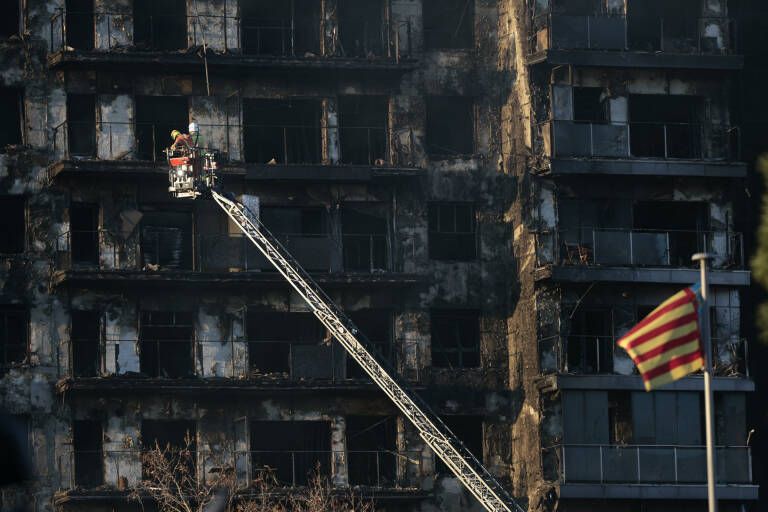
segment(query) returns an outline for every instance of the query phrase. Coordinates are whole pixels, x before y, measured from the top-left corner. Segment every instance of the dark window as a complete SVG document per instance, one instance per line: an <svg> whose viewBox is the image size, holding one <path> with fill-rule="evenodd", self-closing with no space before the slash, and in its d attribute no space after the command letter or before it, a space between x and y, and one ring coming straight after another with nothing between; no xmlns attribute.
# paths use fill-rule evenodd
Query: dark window
<svg viewBox="0 0 768 512"><path fill-rule="evenodd" d="M633 210L633 228L648 236L655 234L654 239L658 239L660 244L665 245L666 261L670 266L686 267L693 266L691 256L698 252L706 251L710 249L707 245L707 235L709 212L708 205L703 202L671 201L645 201L635 203ZM642 246L634 250L639 252Z"/></svg>
<svg viewBox="0 0 768 512"><path fill-rule="evenodd" d="M15 364L22 363L27 359L28 351L28 311L22 307L14 306L0 306L0 358L1 356L0 364L7 367Z"/></svg>
<svg viewBox="0 0 768 512"><path fill-rule="evenodd" d="M613 350L612 319L610 310L591 310L583 307L577 309L571 320L571 329L567 341L567 355L568 371L583 373L612 373Z"/></svg>
<svg viewBox="0 0 768 512"><path fill-rule="evenodd" d="M423 18L425 38L425 48L430 49L445 49L468 48L473 47L474 31L474 0L423 0Z"/></svg>
<svg viewBox="0 0 768 512"><path fill-rule="evenodd" d="M304 57L308 53L315 55L320 54L320 0L290 0L282 2L258 2L241 0L240 5L242 47L245 54L259 55Z"/></svg>
<svg viewBox="0 0 768 512"><path fill-rule="evenodd" d="M341 148L341 161L346 164L369 164L386 163L388 158L387 143L388 98L384 96L340 96L338 102Z"/></svg>
<svg viewBox="0 0 768 512"><path fill-rule="evenodd" d="M176 50L187 48L187 17L185 0L134 0L133 16L134 20L134 42L137 47L142 49L163 51Z"/></svg>
<svg viewBox="0 0 768 512"><path fill-rule="evenodd" d="M305 163L317 163L321 161L321 102L317 100L303 99L281 100L257 99L245 99L243 105L244 139L245 162L286 164Z"/></svg>
<svg viewBox="0 0 768 512"><path fill-rule="evenodd" d="M349 316L358 329L367 340L369 349L382 361L393 363L392 344L392 315L390 311L384 310L369 309L349 312ZM364 371L352 357L348 355L346 374L347 378L368 378Z"/></svg>
<svg viewBox="0 0 768 512"><path fill-rule="evenodd" d="M31 427L29 415L23 414L14 414L10 415L0 414L0 433L3 443L3 453L5 464L3 473L4 485L31 480L34 475L33 452L30 434Z"/></svg>
<svg viewBox="0 0 768 512"><path fill-rule="evenodd" d="M430 203L428 209L428 217L429 255L432 260L444 260L469 261L477 258L477 252L475 232L475 213L473 205L469 203Z"/></svg>
<svg viewBox="0 0 768 512"><path fill-rule="evenodd" d="M96 420L75 420L73 424L73 442L75 473L75 485L87 488L97 487L104 483L103 453L103 435L101 422Z"/></svg>
<svg viewBox="0 0 768 512"><path fill-rule="evenodd" d="M379 1L339 0L338 5L339 40L342 55L349 57L366 57L382 55L387 47L388 35L383 21L384 9L383 2Z"/></svg>
<svg viewBox="0 0 768 512"><path fill-rule="evenodd" d="M630 49L638 51L665 51L679 53L689 53L697 50L699 46L699 27L702 21L696 16L701 10L701 0L678 0L674 2L662 0L627 1L627 23L628 45Z"/></svg>
<svg viewBox="0 0 768 512"><path fill-rule="evenodd" d="M22 253L25 248L26 233L25 198L20 196L0 196L0 254L9 254Z"/></svg>
<svg viewBox="0 0 768 512"><path fill-rule="evenodd" d="M346 416L346 443L348 454L348 462L349 484L354 485L364 485L380 487L392 487L396 484L397 452L397 422L395 416Z"/></svg>
<svg viewBox="0 0 768 512"><path fill-rule="evenodd" d="M330 348L324 346L325 329L312 313L264 312L255 311L248 313L246 327L249 344L249 368L253 376L268 374L288 374L295 378L304 377L329 377L332 371L332 364Z"/></svg>
<svg viewBox="0 0 768 512"><path fill-rule="evenodd" d="M70 342L72 347L71 360L74 377L96 377L99 373L99 368L101 331L100 324L100 313L96 311L72 311L71 338Z"/></svg>
<svg viewBox="0 0 768 512"><path fill-rule="evenodd" d="M675 95L636 95L629 96L630 138L631 155L638 157L673 158L702 158L700 114L703 110L703 98L695 96Z"/></svg>
<svg viewBox="0 0 768 512"><path fill-rule="evenodd" d="M98 205L85 203L72 203L69 210L70 214L70 237L72 262L75 264L99 264L99 256Z"/></svg>
<svg viewBox="0 0 768 512"><path fill-rule="evenodd" d="M135 128L138 158L146 160L161 160L165 158L163 150L169 147L173 142L170 135L172 131L176 129L186 133L189 122L189 115L188 98L179 96L137 96L135 100L136 114L136 124Z"/></svg>
<svg viewBox="0 0 768 512"><path fill-rule="evenodd" d="M66 45L77 50L92 50L94 47L94 27L95 23L94 12L94 0L66 0Z"/></svg>
<svg viewBox="0 0 768 512"><path fill-rule="evenodd" d="M142 420L141 427L141 446L143 451L150 451L158 448L166 454L174 462L187 465L186 471L193 476L196 472L196 426L194 421L184 420ZM143 477L147 478L145 466L143 469ZM183 452L188 448L190 452Z"/></svg>
<svg viewBox="0 0 768 512"><path fill-rule="evenodd" d="M589 122L598 123L608 121L608 104L604 89L597 87L573 87L573 98L574 120L578 122Z"/></svg>
<svg viewBox="0 0 768 512"><path fill-rule="evenodd" d="M431 315L431 337L432 365L436 367L453 368L467 368L480 366L479 333L479 316L477 312L468 310L432 310Z"/></svg>
<svg viewBox="0 0 768 512"><path fill-rule="evenodd" d="M3 6L3 15L0 19L0 39L6 39L19 34L21 23L21 0L7 0Z"/></svg>
<svg viewBox="0 0 768 512"><path fill-rule="evenodd" d="M296 485L307 485L309 478L319 470L320 474L328 475L331 465L331 436L329 423L322 421L252 421L250 427L251 465L254 478L262 477L268 479L273 476L279 485L291 486Z"/></svg>
<svg viewBox="0 0 768 512"><path fill-rule="evenodd" d="M191 313L171 312L150 312L146 311L141 313L140 322L140 367L143 374L152 377L180 378L193 376L193 322Z"/></svg>
<svg viewBox="0 0 768 512"><path fill-rule="evenodd" d="M88 94L67 94L67 124L68 146L69 152L71 156L94 157L96 153L96 99L94 95Z"/></svg>
<svg viewBox="0 0 768 512"><path fill-rule="evenodd" d="M3 120L2 127L0 130L0 154L6 151L7 146L22 144L23 142L23 93L21 89L10 87L0 87L0 115Z"/></svg>
<svg viewBox="0 0 768 512"><path fill-rule="evenodd" d="M141 224L141 243L143 263L143 269L153 271L158 270L179 269L188 270L192 269L192 220L190 214L182 212L145 212Z"/></svg>
<svg viewBox="0 0 768 512"><path fill-rule="evenodd" d="M481 416L467 415L447 415L441 417L442 421L475 457L478 461L483 462L483 420ZM436 457L436 473L441 474L450 475L451 472L442 460Z"/></svg>
<svg viewBox="0 0 768 512"><path fill-rule="evenodd" d="M474 104L472 98L457 96L432 96L427 98L426 142L427 150L430 156L444 156L467 155L474 153Z"/></svg>
<svg viewBox="0 0 768 512"><path fill-rule="evenodd" d="M263 207L260 212L262 222L281 242L299 263L308 271L328 271L330 267L331 255L335 248L328 235L329 220L326 209L313 208ZM262 269L273 272L275 266L263 259Z"/></svg>
<svg viewBox="0 0 768 512"><path fill-rule="evenodd" d="M368 272L388 270L387 223L386 217L362 206L359 207L347 204L342 209L342 220L343 258L344 269L348 271L357 271Z"/></svg>

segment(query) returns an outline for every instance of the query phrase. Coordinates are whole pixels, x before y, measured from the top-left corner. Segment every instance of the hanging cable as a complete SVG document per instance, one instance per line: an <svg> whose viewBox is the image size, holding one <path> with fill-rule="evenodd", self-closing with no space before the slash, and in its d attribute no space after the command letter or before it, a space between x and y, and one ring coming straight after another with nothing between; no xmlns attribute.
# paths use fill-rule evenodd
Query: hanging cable
<svg viewBox="0 0 768 512"><path fill-rule="evenodd" d="M204 30L202 25L200 21L200 17L197 4L197 0L193 0L193 5L195 12L195 21L200 29L203 45L203 56L205 76L207 96L211 96L210 90L209 73L207 57L207 44ZM226 9L224 14L226 17Z"/></svg>

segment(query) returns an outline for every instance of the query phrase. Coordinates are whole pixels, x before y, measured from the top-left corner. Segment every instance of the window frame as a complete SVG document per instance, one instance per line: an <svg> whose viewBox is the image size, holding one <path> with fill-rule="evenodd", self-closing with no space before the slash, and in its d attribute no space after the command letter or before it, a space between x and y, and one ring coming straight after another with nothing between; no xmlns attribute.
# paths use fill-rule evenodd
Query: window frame
<svg viewBox="0 0 768 512"><path fill-rule="evenodd" d="M467 262L477 260L479 256L478 245L478 233L477 210L474 202L468 201L429 201L427 204L428 254L429 260L442 261L452 261ZM467 256L458 255L455 253L444 256L435 254L434 242L440 237L467 237L472 239L472 254ZM469 213L470 231L460 231L457 229L458 223L456 208L462 206L469 208ZM453 231L441 230L441 214L442 208L451 207L453 211ZM433 208L436 208L438 224L434 230L430 223Z"/></svg>
<svg viewBox="0 0 768 512"><path fill-rule="evenodd" d="M436 368L455 369L462 369L481 368L483 364L481 346L481 318L480 311L476 309L463 309L435 308L430 311L430 346L431 366ZM447 347L443 344L439 345L434 342L440 338L436 335L436 320L441 318L452 323L450 327L456 337L456 347ZM457 320L463 318L472 322L472 334L475 339L472 345L464 345L463 341ZM436 354L441 354L445 358L449 354L456 354L457 362L456 367L449 364L436 364ZM477 365L466 365L463 360L470 354L477 358Z"/></svg>

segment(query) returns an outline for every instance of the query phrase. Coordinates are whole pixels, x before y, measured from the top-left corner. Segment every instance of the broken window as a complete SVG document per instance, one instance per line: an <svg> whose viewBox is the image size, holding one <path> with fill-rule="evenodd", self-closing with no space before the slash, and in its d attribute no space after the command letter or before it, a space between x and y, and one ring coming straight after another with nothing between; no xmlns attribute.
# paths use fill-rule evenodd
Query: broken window
<svg viewBox="0 0 768 512"><path fill-rule="evenodd" d="M332 246L328 234L329 222L327 212L324 208L309 207L303 208L281 207L262 207L260 213L260 219L270 232L277 236L281 242L305 269L309 271L329 271ZM271 271L275 269L271 264L262 258L263 263L262 268ZM254 260L259 257L254 253Z"/></svg>
<svg viewBox="0 0 768 512"><path fill-rule="evenodd" d="M133 14L134 24L134 43L138 48L146 50L169 51L187 48L187 25L186 0L134 0Z"/></svg>
<svg viewBox="0 0 768 512"><path fill-rule="evenodd" d="M703 110L703 98L695 96L654 94L634 94L629 97L630 136L631 154L636 157L677 158L702 158L700 114Z"/></svg>
<svg viewBox="0 0 768 512"><path fill-rule="evenodd" d="M67 94L67 125L68 147L70 156L89 157L94 157L96 154L96 99L95 95L89 94Z"/></svg>
<svg viewBox="0 0 768 512"><path fill-rule="evenodd" d="M366 272L383 271L389 269L388 258L387 220L385 213L376 211L368 205L356 205L348 203L343 206L341 214L343 247L343 262L345 271L357 271Z"/></svg>
<svg viewBox="0 0 768 512"><path fill-rule="evenodd" d="M143 374L152 377L179 378L191 377L194 373L193 362L193 318L191 313L185 312L171 312L143 311L140 316L140 328L139 332L140 350L140 367Z"/></svg>
<svg viewBox="0 0 768 512"><path fill-rule="evenodd" d="M244 140L245 162L260 163L292 164L301 163L317 163L322 160L321 149L321 101L311 99L293 99L283 100L261 99L244 99L243 104Z"/></svg>
<svg viewBox="0 0 768 512"><path fill-rule="evenodd" d="M7 39L13 36L17 36L20 32L21 22L21 0L9 0L3 7L4 10L3 15L0 19L0 39Z"/></svg>
<svg viewBox="0 0 768 512"><path fill-rule="evenodd" d="M242 48L245 55L290 56L303 57L309 54L320 55L320 0L290 0L282 2L257 2L241 0L240 5Z"/></svg>
<svg viewBox="0 0 768 512"><path fill-rule="evenodd" d="M387 131L388 115L388 98L384 96L356 96L339 96L338 101L341 153L341 161L345 164L382 165L388 161L387 143L388 137Z"/></svg>
<svg viewBox="0 0 768 512"><path fill-rule="evenodd" d="M11 87L0 87L0 115L3 120L2 126L0 129L0 153L5 153L8 146L18 145L23 143L23 114L24 110L23 93L22 89Z"/></svg>
<svg viewBox="0 0 768 512"><path fill-rule="evenodd" d="M423 19L425 39L425 49L449 49L472 48L474 40L474 0L423 0Z"/></svg>
<svg viewBox="0 0 768 512"><path fill-rule="evenodd" d="M474 138L474 103L472 98L461 96L429 96L427 100L426 139L427 152L431 157L469 155L475 153Z"/></svg>
<svg viewBox="0 0 768 512"><path fill-rule="evenodd" d="M251 465L254 479L263 478L265 482L274 477L278 485L285 486L307 485L311 476L319 470L320 474L328 475L331 465L331 442L330 423L323 421L252 421L250 435Z"/></svg>
<svg viewBox="0 0 768 512"><path fill-rule="evenodd" d="M246 322L248 341L249 367L252 376L271 374L282 374L289 375L293 378L330 378L333 374L332 348L322 343L325 337L325 327L310 313L262 311L249 311Z"/></svg>
<svg viewBox="0 0 768 512"><path fill-rule="evenodd" d="M181 460L188 463L187 472L192 475L196 475L196 436L197 432L195 422L190 420L150 420L144 419L141 423L141 447L143 452L159 449L166 452L167 457L178 456L179 452L188 449L191 453L190 457L185 457ZM146 468L142 466L143 478L147 478Z"/></svg>
<svg viewBox="0 0 768 512"><path fill-rule="evenodd" d="M144 212L141 223L141 244L143 269L152 271L161 270L192 270L192 219L190 214L185 212Z"/></svg>
<svg viewBox="0 0 768 512"><path fill-rule="evenodd" d="M97 204L83 203L72 203L69 208L70 220L70 245L72 264L89 264L98 265L99 261L99 240L98 217L99 208Z"/></svg>
<svg viewBox="0 0 768 512"><path fill-rule="evenodd" d="M673 2L662 0L632 0L627 3L627 43L630 49L638 51L666 51L680 53L688 53L696 50L699 46L699 33L698 29L700 20L697 15L701 10L701 0L680 0Z"/></svg>
<svg viewBox="0 0 768 512"><path fill-rule="evenodd" d="M577 122L583 122L600 123L608 121L609 115L609 111L607 97L603 88L597 87L573 87L573 119Z"/></svg>
<svg viewBox="0 0 768 512"><path fill-rule="evenodd" d="M377 1L361 2L357 0L338 0L338 11L339 39L341 54L347 57L369 57L383 55L388 44L387 28L384 22L384 4L381 0Z"/></svg>
<svg viewBox="0 0 768 512"><path fill-rule="evenodd" d="M183 96L137 96L135 100L136 116L136 125L135 129L137 153L139 159L156 161L165 158L163 151L172 144L171 133L174 128L186 133L189 122L189 115L188 98Z"/></svg>
<svg viewBox="0 0 768 512"><path fill-rule="evenodd" d="M348 462L349 484L354 485L364 485L382 487L390 487L395 485L397 470L397 418L393 416L372 416L355 415L346 417L346 444L348 455Z"/></svg>
<svg viewBox="0 0 768 512"><path fill-rule="evenodd" d="M16 254L24 252L26 239L26 221L25 208L26 202L24 196L0 196L0 254Z"/></svg>
<svg viewBox="0 0 768 512"><path fill-rule="evenodd" d="M7 367L17 364L25 362L28 356L28 311L23 307L11 305L0 306L0 356L2 359L0 363L3 367Z"/></svg>
<svg viewBox="0 0 768 512"><path fill-rule="evenodd" d="M5 470L3 475L6 486L12 483L8 476L13 477L14 482L24 481L32 479L35 473L33 459L33 447L32 443L30 418L28 414L3 414L1 418L3 423L2 430L4 445L4 455L7 461L15 461L11 471Z"/></svg>
<svg viewBox="0 0 768 512"><path fill-rule="evenodd" d="M100 313L96 311L72 311L70 340L71 348L71 363L74 377L95 377L99 375L100 365L100 350L101 336Z"/></svg>
<svg viewBox="0 0 768 512"><path fill-rule="evenodd" d="M102 425L99 420L76 420L72 423L74 459L75 485L87 488L98 487L104 483L103 450L103 438Z"/></svg>
<svg viewBox="0 0 768 512"><path fill-rule="evenodd" d="M79 50L94 50L94 45L95 35L94 28L95 24L94 9L94 0L66 0L66 30L65 28L67 46Z"/></svg>
<svg viewBox="0 0 768 512"><path fill-rule="evenodd" d="M394 359L392 352L393 335L392 312L385 310L368 309L348 312L349 316L358 329L368 341L368 349L375 353L379 360L392 363ZM368 378L367 374L353 358L347 356L346 378Z"/></svg>
<svg viewBox="0 0 768 512"><path fill-rule="evenodd" d="M474 415L445 415L440 418L445 424L474 456L478 461L483 462L484 453L483 450L483 417ZM452 475L451 471L440 458L436 456L436 463L435 470L436 474Z"/></svg>
<svg viewBox="0 0 768 512"><path fill-rule="evenodd" d="M470 203L429 203L428 208L428 232L429 254L430 259L439 260L469 261L477 258L477 245L475 233L476 227L474 206Z"/></svg>
<svg viewBox="0 0 768 512"><path fill-rule="evenodd" d="M570 333L567 340L567 370L572 372L585 373L612 373L613 352L612 317L610 310L591 310L587 308L579 308L574 313L571 320Z"/></svg>
<svg viewBox="0 0 768 512"><path fill-rule="evenodd" d="M480 354L479 341L480 335L479 316L477 311L467 310L432 310L431 315L431 340L432 362L433 367L454 368L468 368L480 366Z"/></svg>
<svg viewBox="0 0 768 512"><path fill-rule="evenodd" d="M707 251L707 234L709 216L708 205L703 202L675 201L644 201L633 204L633 228L644 234L648 241L632 248L638 256L637 260L640 264L647 260L653 263L660 261L658 257L643 259L648 254L664 254L666 261L661 262L672 266L685 267L692 266L691 257L694 253ZM652 243L653 247L648 249L647 246Z"/></svg>

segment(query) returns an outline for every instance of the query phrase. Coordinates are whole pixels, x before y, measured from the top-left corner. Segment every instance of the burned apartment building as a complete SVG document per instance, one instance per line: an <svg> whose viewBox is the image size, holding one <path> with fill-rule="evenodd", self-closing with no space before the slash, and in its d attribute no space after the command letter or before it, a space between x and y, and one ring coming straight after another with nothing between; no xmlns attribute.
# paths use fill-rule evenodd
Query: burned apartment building
<svg viewBox="0 0 768 512"><path fill-rule="evenodd" d="M191 438L198 479L228 464L245 484L269 470L286 489L302 487L315 467L341 488L354 487L384 510L482 510L329 334L270 264L211 201L174 201L168 194L165 154L171 131L198 122L204 145L220 150L222 186L248 206L367 335L372 349L406 381L529 510L652 512L705 510L701 377L693 376L648 395L616 339L661 301L698 278L689 256L702 249L713 253L711 319L715 346L719 493L724 511L756 510L757 486L752 478L746 403L754 387L748 371L742 295L750 280L738 213L748 166L739 159L740 135L733 98L742 60L730 2L723 0L286 0L12 0L0 20L0 107L4 122L0 134L0 337L2 361L0 404L26 431L36 474L35 485L2 489L2 507L42 510L138 510L127 494L142 476L141 452L156 442L178 446Z"/></svg>

